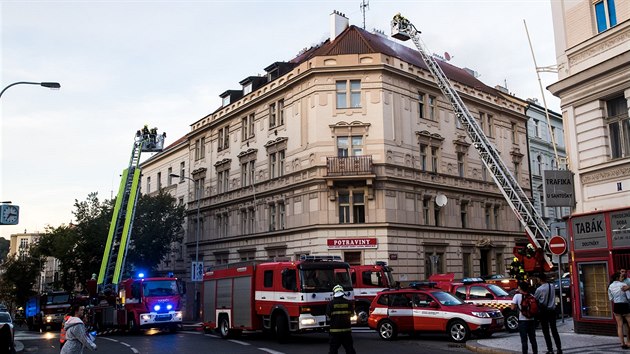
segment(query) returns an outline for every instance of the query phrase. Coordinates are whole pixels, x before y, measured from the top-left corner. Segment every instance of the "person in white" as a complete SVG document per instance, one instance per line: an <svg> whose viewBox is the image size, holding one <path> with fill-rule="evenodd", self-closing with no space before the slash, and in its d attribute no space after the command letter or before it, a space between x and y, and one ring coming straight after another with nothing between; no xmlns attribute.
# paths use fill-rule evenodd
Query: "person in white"
<svg viewBox="0 0 630 354"><path fill-rule="evenodd" d="M613 311L617 326L617 334L620 341L622 349L629 349L630 347L624 340L623 329L624 320L627 323L630 329L630 304L625 290L626 286L624 282L625 274L622 275L621 272L615 272L610 279L610 284L608 290L608 294L609 300L613 302Z"/></svg>

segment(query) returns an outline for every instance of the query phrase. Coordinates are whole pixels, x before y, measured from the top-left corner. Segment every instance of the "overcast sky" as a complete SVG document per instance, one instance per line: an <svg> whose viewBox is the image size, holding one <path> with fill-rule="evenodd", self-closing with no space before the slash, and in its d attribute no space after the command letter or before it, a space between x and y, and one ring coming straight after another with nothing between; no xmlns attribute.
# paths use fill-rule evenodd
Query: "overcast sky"
<svg viewBox="0 0 630 354"><path fill-rule="evenodd" d="M58 81L63 87L55 91L36 86L20 85L9 88L0 99L1 145L0 201L11 201L20 207L20 221L18 226L0 226L0 236L7 238L14 233L44 231L47 225L56 226L71 223L74 199L84 200L89 192L97 192L101 199L110 197L119 184L119 175L129 162L135 131L147 123L167 133L167 144L186 134L192 123L218 108L221 102L218 95L228 89L240 89L238 82L248 76L265 73L263 68L276 61L290 60L302 49L319 43L329 37L329 17L333 9L345 13L352 25L364 25L359 1L254 0L246 1L11 1L1 0L0 5L1 39L0 88L17 81ZM555 64L550 0L451 0L383 1L371 0L366 15L366 29L380 29L390 34L389 21L398 12L410 19L422 33L422 39L433 53L450 53L453 65L475 69L488 86L507 85L510 91L522 99L541 96L523 23L527 21L539 67ZM542 82L545 87L556 80L556 74L542 73ZM547 93L549 108L559 113L559 101Z"/></svg>

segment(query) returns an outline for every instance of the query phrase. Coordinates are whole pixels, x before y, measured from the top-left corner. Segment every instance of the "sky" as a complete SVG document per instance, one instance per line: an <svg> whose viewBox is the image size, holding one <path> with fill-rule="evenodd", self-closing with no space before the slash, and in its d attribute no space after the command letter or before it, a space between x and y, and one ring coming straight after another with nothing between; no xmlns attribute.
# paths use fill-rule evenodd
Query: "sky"
<svg viewBox="0 0 630 354"><path fill-rule="evenodd" d="M239 81L249 76L261 74L270 63L293 59L301 49L318 44L329 37L329 19L333 9L344 13L353 25L363 27L361 1L260 0L132 1L55 1L0 1L0 88L18 81L40 82L52 81L61 83L60 91L32 85L17 85L8 89L0 99L0 202L9 201L20 207L20 220L17 226L0 225L0 237L8 238L15 233L45 231L47 226L56 227L73 222L74 200L84 201L90 192L97 192L100 199L109 199L118 187L120 174L129 162L135 132L145 124L167 133L167 145L189 132L191 124L217 109L221 104L219 94L229 89L240 89ZM453 65L471 68L480 74L479 79L489 86L501 85L520 98L542 98L523 22L527 22L538 66L556 64L550 0L429 0L409 1L371 0L365 15L365 28L382 30L389 35L391 18L398 12L409 19L422 33L422 39L430 51L441 55L448 51ZM559 112L559 100L546 91L549 109ZM557 74L540 73L544 87L557 81Z"/></svg>

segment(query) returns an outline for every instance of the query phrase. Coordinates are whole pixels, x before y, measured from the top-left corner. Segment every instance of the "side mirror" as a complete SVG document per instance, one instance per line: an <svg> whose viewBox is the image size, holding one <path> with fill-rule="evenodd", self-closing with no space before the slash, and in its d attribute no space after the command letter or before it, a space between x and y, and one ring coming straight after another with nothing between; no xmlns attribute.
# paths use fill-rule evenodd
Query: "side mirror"
<svg viewBox="0 0 630 354"><path fill-rule="evenodd" d="M428 306L429 308L438 309L439 307L438 303L435 301L431 301Z"/></svg>
<svg viewBox="0 0 630 354"><path fill-rule="evenodd" d="M494 296L490 293L488 293L484 296L488 299L493 300L494 298Z"/></svg>

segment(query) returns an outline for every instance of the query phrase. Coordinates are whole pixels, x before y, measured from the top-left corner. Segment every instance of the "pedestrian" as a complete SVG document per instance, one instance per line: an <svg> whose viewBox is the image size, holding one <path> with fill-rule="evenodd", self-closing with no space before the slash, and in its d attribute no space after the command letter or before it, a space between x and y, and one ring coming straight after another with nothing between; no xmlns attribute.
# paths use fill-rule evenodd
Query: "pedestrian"
<svg viewBox="0 0 630 354"><path fill-rule="evenodd" d="M630 329L630 306L626 293L623 289L625 285L623 281L624 276L619 272L615 272L610 279L610 284L608 288L608 294L609 300L613 302L613 311L617 327L617 334L620 341L622 349L626 349L630 348L624 339L623 330L624 321L627 323Z"/></svg>
<svg viewBox="0 0 630 354"><path fill-rule="evenodd" d="M97 346L88 335L84 324L81 319L84 314L84 305L75 304L72 308L72 316L65 322L66 341L61 351L61 354L83 354L83 347L88 347L92 350L96 350Z"/></svg>
<svg viewBox="0 0 630 354"><path fill-rule="evenodd" d="M354 312L354 307L352 302L345 298L345 291L341 285L336 285L333 289L333 298L328 304L326 310L326 315L330 321L330 330L329 328L330 339L329 354L337 354L340 347L343 346L346 354L356 354L353 345L351 322L350 318Z"/></svg>
<svg viewBox="0 0 630 354"><path fill-rule="evenodd" d="M556 324L555 295L555 287L550 283L547 280L546 274L541 273L539 277L540 281L540 285L536 290L534 295L539 304L539 318L547 348L546 354L553 354L553 347L551 337L552 334L557 350L557 354L562 354L562 347Z"/></svg>
<svg viewBox="0 0 630 354"><path fill-rule="evenodd" d="M528 301L527 297L531 297L529 283L522 281L518 285L518 293L513 298L511 308L514 312L518 307L519 311L519 330L522 348L522 353L525 354L528 352L528 336L532 349L532 353L537 354L538 347L537 346L535 330L536 326L536 322L534 316L531 316L530 309L530 301ZM533 302L535 303L535 298Z"/></svg>

